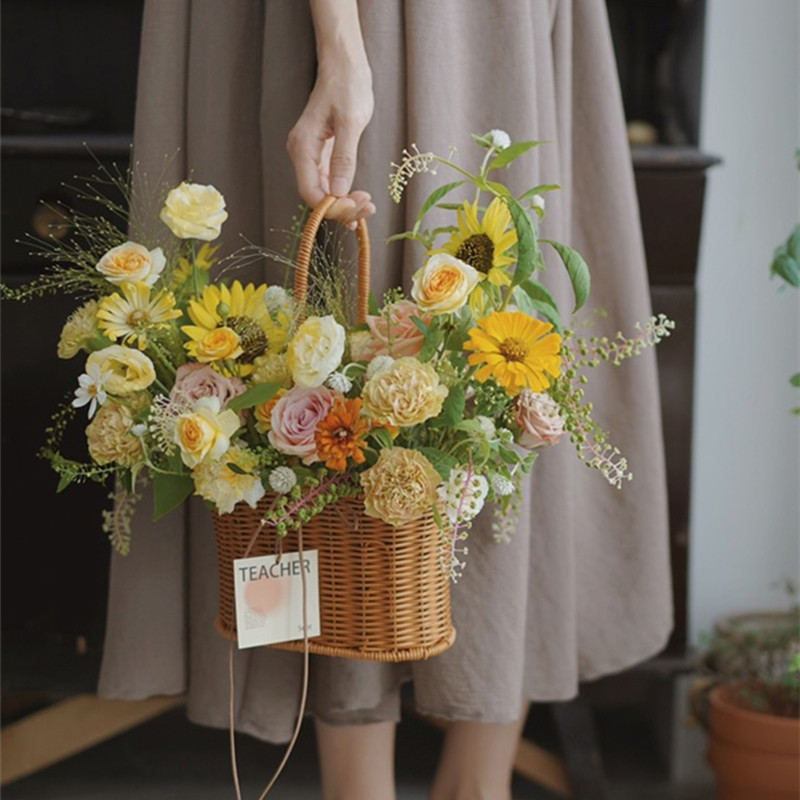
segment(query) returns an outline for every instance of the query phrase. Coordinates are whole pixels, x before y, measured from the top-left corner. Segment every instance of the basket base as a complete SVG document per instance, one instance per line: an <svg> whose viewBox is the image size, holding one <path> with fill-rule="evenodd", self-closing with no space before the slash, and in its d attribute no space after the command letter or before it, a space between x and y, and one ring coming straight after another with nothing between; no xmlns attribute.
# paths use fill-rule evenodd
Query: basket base
<svg viewBox="0 0 800 800"><path fill-rule="evenodd" d="M429 646L392 650L382 650L363 648L353 648L335 647L318 643L313 637L308 640L308 650L311 654L388 663L395 663L424 660L441 654L452 646L456 637L456 631L452 626L446 636L439 641ZM303 640L267 645L275 649L303 653L305 648ZM236 630L232 631L219 617L215 622L215 629L223 636L233 641L237 641Z"/></svg>

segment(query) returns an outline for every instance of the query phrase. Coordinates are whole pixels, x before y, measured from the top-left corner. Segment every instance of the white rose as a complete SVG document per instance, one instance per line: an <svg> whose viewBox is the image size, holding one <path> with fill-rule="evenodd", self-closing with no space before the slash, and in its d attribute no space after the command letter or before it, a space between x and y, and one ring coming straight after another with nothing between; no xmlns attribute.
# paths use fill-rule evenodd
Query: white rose
<svg viewBox="0 0 800 800"><path fill-rule="evenodd" d="M289 344L287 353L289 369L295 384L307 388L321 386L329 375L339 366L344 352L347 331L330 315L322 317L310 317L301 324Z"/></svg>
<svg viewBox="0 0 800 800"><path fill-rule="evenodd" d="M160 214L160 218L178 238L212 241L220 235L222 225L228 217L223 196L214 186L191 183L185 181L170 191Z"/></svg>
<svg viewBox="0 0 800 800"><path fill-rule="evenodd" d="M136 242L128 241L107 251L94 267L112 283L118 285L128 282L142 282L151 286L157 281L166 264L166 257L160 247L150 250Z"/></svg>

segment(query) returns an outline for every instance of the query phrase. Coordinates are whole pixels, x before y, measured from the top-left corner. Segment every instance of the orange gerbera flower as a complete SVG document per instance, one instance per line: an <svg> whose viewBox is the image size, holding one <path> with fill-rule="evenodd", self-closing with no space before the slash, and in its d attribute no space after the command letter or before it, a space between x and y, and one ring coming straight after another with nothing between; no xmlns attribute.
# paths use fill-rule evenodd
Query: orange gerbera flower
<svg viewBox="0 0 800 800"><path fill-rule="evenodd" d="M325 466L336 471L345 471L347 464L347 458L351 456L356 464L362 464L366 460L362 450L368 446L362 438L370 428L368 420L360 416L362 403L361 398L349 399L341 398L336 400L329 414L317 424L315 439L318 457L325 462Z"/></svg>

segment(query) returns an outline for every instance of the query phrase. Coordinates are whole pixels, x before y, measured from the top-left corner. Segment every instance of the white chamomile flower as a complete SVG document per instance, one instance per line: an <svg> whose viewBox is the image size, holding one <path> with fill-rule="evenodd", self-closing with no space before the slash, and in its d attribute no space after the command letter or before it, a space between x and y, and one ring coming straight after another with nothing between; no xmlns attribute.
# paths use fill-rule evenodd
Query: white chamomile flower
<svg viewBox="0 0 800 800"><path fill-rule="evenodd" d="M487 138L495 149L500 150L510 147L511 141L509 134L503 130L499 129L493 129L487 134Z"/></svg>
<svg viewBox="0 0 800 800"><path fill-rule="evenodd" d="M381 355L374 358L368 365L365 376L367 380L380 373L387 371L395 361L391 356L385 355Z"/></svg>
<svg viewBox="0 0 800 800"><path fill-rule="evenodd" d="M492 441L496 435L496 427L494 421L490 418L483 415L477 415L475 418L479 424L481 433L487 441Z"/></svg>
<svg viewBox="0 0 800 800"><path fill-rule="evenodd" d="M325 385L332 390L345 394L352 388L352 383L348 377L340 372L332 372L325 381Z"/></svg>
<svg viewBox="0 0 800 800"><path fill-rule="evenodd" d="M287 494L297 484L297 478L294 472L290 467L284 466L280 466L272 470L268 476L269 484L274 491L280 494Z"/></svg>
<svg viewBox="0 0 800 800"><path fill-rule="evenodd" d="M89 419L93 417L98 407L106 401L107 395L103 388L105 383L113 373L109 371L101 374L99 364L91 363L87 365L87 371L78 378L79 387L74 391L75 397L71 404L77 408L89 404Z"/></svg>
<svg viewBox="0 0 800 800"><path fill-rule="evenodd" d="M497 474L492 475L491 482L492 490L496 496L501 497L510 495L515 491L514 483L506 477L496 473Z"/></svg>

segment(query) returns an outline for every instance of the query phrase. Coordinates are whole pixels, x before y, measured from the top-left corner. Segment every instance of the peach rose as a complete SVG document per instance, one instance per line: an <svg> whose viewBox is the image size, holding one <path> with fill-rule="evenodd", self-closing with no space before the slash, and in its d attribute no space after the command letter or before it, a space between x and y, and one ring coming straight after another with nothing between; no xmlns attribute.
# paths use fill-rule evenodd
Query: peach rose
<svg viewBox="0 0 800 800"><path fill-rule="evenodd" d="M430 257L423 268L417 271L413 277L411 295L422 310L438 314L454 312L466 303L471 293L481 279L480 273L470 265L448 254L440 253Z"/></svg>
<svg viewBox="0 0 800 800"><path fill-rule="evenodd" d="M520 430L516 441L524 447L530 449L538 449L556 444L564 431L565 419L561 416L557 403L546 393L536 393L524 388L515 400L516 422Z"/></svg>
<svg viewBox="0 0 800 800"><path fill-rule="evenodd" d="M333 406L336 396L334 392L324 386L312 387L295 386L284 394L273 407L270 416L270 429L268 435L270 443L279 451L286 454L299 456L306 465L318 460L315 436L317 424L327 416Z"/></svg>
<svg viewBox="0 0 800 800"><path fill-rule="evenodd" d="M402 300L392 304L380 315L369 315L366 320L371 333L367 350L368 357L387 355L397 358L418 355L422 348L424 336L411 317L417 317L427 324L431 322L431 315L424 312L411 300Z"/></svg>
<svg viewBox="0 0 800 800"><path fill-rule="evenodd" d="M158 280L166 264L166 257L160 247L150 250L136 242L128 241L107 251L98 262L95 268L109 281L117 285L128 282L132 283L141 282L151 286Z"/></svg>

